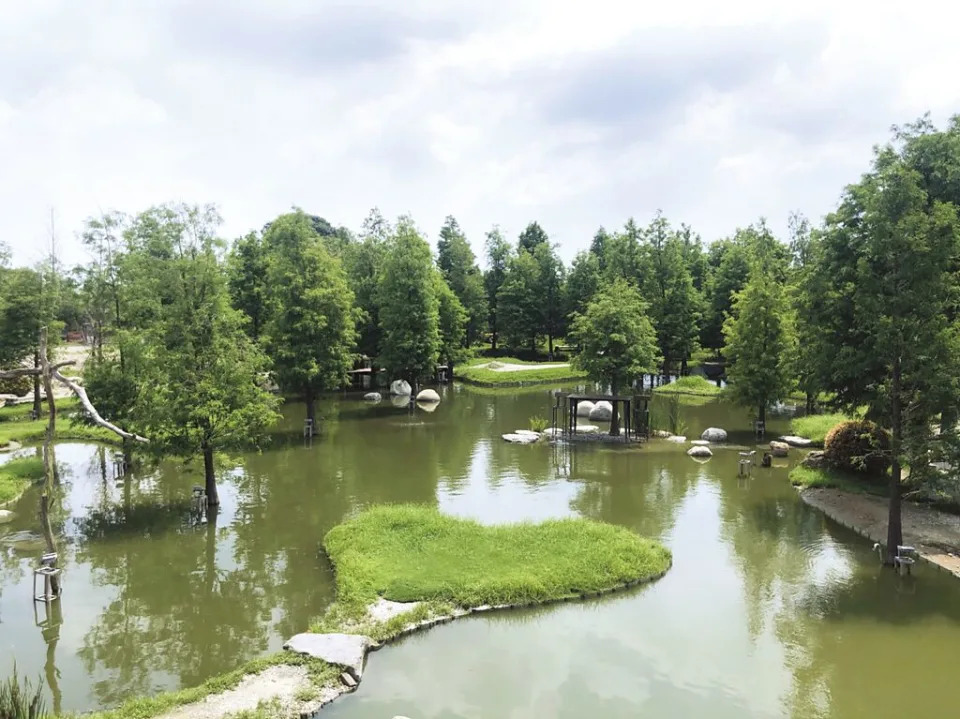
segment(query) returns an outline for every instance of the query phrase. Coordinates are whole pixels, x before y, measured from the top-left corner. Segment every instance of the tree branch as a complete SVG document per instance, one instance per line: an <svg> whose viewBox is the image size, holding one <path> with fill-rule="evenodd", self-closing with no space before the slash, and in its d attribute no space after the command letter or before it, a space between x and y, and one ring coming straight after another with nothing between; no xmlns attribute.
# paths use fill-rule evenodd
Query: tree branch
<svg viewBox="0 0 960 719"><path fill-rule="evenodd" d="M63 375L57 370L53 368L52 376L69 388L79 399L92 420L98 425L105 428L126 439L131 439L138 442L147 443L150 441L146 438L126 431L102 418L94 406L89 399L84 388Z"/></svg>

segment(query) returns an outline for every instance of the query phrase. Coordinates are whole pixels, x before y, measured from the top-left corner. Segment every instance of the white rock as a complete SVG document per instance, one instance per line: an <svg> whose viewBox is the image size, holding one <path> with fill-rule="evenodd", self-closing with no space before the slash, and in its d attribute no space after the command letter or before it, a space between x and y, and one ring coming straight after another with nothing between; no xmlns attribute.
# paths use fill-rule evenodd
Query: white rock
<svg viewBox="0 0 960 719"><path fill-rule="evenodd" d="M695 446L705 446L710 444L709 441L700 439L701 440L693 440L692 439L691 444Z"/></svg>
<svg viewBox="0 0 960 719"><path fill-rule="evenodd" d="M5 445L0 446L0 452L10 452L21 448L21 444L13 440L9 440Z"/></svg>
<svg viewBox="0 0 960 719"><path fill-rule="evenodd" d="M652 437L667 439L673 436L670 432L663 430L652 430Z"/></svg>
<svg viewBox="0 0 960 719"><path fill-rule="evenodd" d="M416 405L420 409L428 413L432 413L435 412L439 405L439 403L430 401L428 402L421 401L417 401Z"/></svg>
<svg viewBox="0 0 960 719"><path fill-rule="evenodd" d="M441 399L439 394L433 389L428 388L419 392L416 397L416 401L421 402L439 402Z"/></svg>
<svg viewBox="0 0 960 719"><path fill-rule="evenodd" d="M788 456L789 446L787 443L778 441L771 441L769 444L772 456L777 457L784 457Z"/></svg>
<svg viewBox="0 0 960 719"><path fill-rule="evenodd" d="M3 524L12 521L16 516L14 512L7 510L0 509L0 524Z"/></svg>
<svg viewBox="0 0 960 719"><path fill-rule="evenodd" d="M613 409L611 403L603 400L601 400L594 405L588 416L591 421L608 421L612 419Z"/></svg>
<svg viewBox="0 0 960 719"><path fill-rule="evenodd" d="M390 394L398 396L410 396L412 393L412 389L410 385L407 381L401 379L393 381L390 386Z"/></svg>
<svg viewBox="0 0 960 719"><path fill-rule="evenodd" d="M687 439L685 436L675 435L671 435L666 437L666 441L670 442L679 443L686 443Z"/></svg>
<svg viewBox="0 0 960 719"><path fill-rule="evenodd" d="M393 395L390 399L391 404L395 407L400 408L404 408L408 407L410 403L410 399L409 395Z"/></svg>
<svg viewBox="0 0 960 719"><path fill-rule="evenodd" d="M362 635L340 634L336 633L328 634L302 633L294 636L284 644L284 649L318 658L329 663L344 666L358 679L362 674L364 661L367 652L372 643L370 638Z"/></svg>
<svg viewBox="0 0 960 719"><path fill-rule="evenodd" d="M368 614L373 621L382 622L387 621L398 615L411 611L422 603L417 601L409 602L397 602L378 597L376 602L368 606Z"/></svg>
<svg viewBox="0 0 960 719"><path fill-rule="evenodd" d="M582 417L589 417L590 413L594 408L594 404L589 401L582 401L577 404L577 416Z"/></svg>
<svg viewBox="0 0 960 719"><path fill-rule="evenodd" d="M538 439L541 437L541 433L532 430L524 429L519 429L514 431L514 434L532 436Z"/></svg>
<svg viewBox="0 0 960 719"><path fill-rule="evenodd" d="M380 402L382 399L382 395L378 392L369 392L364 395L363 399L367 401L374 402Z"/></svg>
<svg viewBox="0 0 960 719"><path fill-rule="evenodd" d="M502 438L507 442L521 444L529 444L537 442L540 436L533 436L525 434L512 433L502 434Z"/></svg>
<svg viewBox="0 0 960 719"><path fill-rule="evenodd" d="M551 427L545 430L543 434L545 436L554 438L563 436L563 429L558 427L557 428Z"/></svg>
<svg viewBox="0 0 960 719"><path fill-rule="evenodd" d="M713 454L709 447L700 445L696 446L692 446L687 452L688 455L692 457L711 457Z"/></svg>
<svg viewBox="0 0 960 719"><path fill-rule="evenodd" d="M802 448L813 446L812 440L797 436L791 436L789 435L780 437L780 440L792 446Z"/></svg>
<svg viewBox="0 0 960 719"><path fill-rule="evenodd" d="M594 433L599 431L599 428L595 425L585 424L581 424L577 426L576 432L581 433Z"/></svg>
<svg viewBox="0 0 960 719"><path fill-rule="evenodd" d="M711 442L725 442L727 438L727 432L721 428L711 427L703 431L701 439Z"/></svg>

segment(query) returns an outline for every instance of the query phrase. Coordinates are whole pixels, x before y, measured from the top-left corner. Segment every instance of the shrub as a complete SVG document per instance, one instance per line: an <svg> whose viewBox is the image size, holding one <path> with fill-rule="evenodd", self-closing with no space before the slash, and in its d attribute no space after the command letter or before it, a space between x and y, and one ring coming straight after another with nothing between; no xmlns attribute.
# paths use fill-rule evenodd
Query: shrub
<svg viewBox="0 0 960 719"><path fill-rule="evenodd" d="M890 462L890 441L888 433L872 422L864 420L849 420L836 425L826 434L824 445L824 458L828 465L836 469L848 471L865 472L871 474L881 474L885 472Z"/></svg>
<svg viewBox="0 0 960 719"><path fill-rule="evenodd" d="M10 378L0 380L0 394L12 394L21 397L27 394L32 390L33 384L30 378L25 376Z"/></svg>
<svg viewBox="0 0 960 719"><path fill-rule="evenodd" d="M543 417L539 416L534 416L529 418L529 427L531 431L541 432L545 431L550 425L550 421Z"/></svg>

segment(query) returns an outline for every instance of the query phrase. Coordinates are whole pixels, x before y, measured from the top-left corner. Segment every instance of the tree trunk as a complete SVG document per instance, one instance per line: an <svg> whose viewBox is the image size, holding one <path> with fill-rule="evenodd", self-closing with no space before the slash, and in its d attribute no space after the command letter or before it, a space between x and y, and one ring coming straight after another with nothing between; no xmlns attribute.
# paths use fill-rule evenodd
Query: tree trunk
<svg viewBox="0 0 960 719"><path fill-rule="evenodd" d="M49 516L49 497L45 490L41 496L40 510L41 522L48 553L57 553L57 547ZM60 592L60 582L58 576L51 576L51 588L52 592L55 596L59 596ZM56 567L59 562L53 562L51 566Z"/></svg>
<svg viewBox="0 0 960 719"><path fill-rule="evenodd" d="M765 433L766 407L765 403L761 403L758 407L758 420L761 424ZM758 431L758 439L759 437L759 433Z"/></svg>
<svg viewBox="0 0 960 719"><path fill-rule="evenodd" d="M205 442L202 448L204 461L205 483L205 490L208 506L219 506L219 500L214 467L213 448Z"/></svg>
<svg viewBox="0 0 960 719"><path fill-rule="evenodd" d="M902 440L902 423L900 393L901 389L901 366L899 356L894 362L892 382L891 405L891 416L892 432L891 443L892 461L889 484L889 501L887 542L885 563L892 566L897 552L897 547L902 544L901 504L901 481L902 469L900 461L900 455Z"/></svg>
<svg viewBox="0 0 960 719"><path fill-rule="evenodd" d="M40 393L40 383L41 381L39 373L33 377L33 411L35 416L40 417L42 408ZM34 353L34 368L38 370L40 366L39 351Z"/></svg>
<svg viewBox="0 0 960 719"><path fill-rule="evenodd" d="M131 439L125 436L122 440L122 448L123 466L125 474L131 467L132 465L132 452Z"/></svg>
<svg viewBox="0 0 960 719"><path fill-rule="evenodd" d="M688 372L688 360L686 356L681 360L680 376L687 376Z"/></svg>
<svg viewBox="0 0 960 719"><path fill-rule="evenodd" d="M813 413L815 408L814 405L814 396L812 392L807 392L806 397L805 410L808 415Z"/></svg>
<svg viewBox="0 0 960 719"><path fill-rule="evenodd" d="M312 388L306 386L304 393L304 398L306 406L306 417L310 422L310 430L311 436L316 434L315 401L315 397Z"/></svg>
<svg viewBox="0 0 960 719"><path fill-rule="evenodd" d="M619 403L613 400L612 405L612 411L610 431L610 436L619 436L620 432L619 409ZM616 382L611 382L611 394L616 396L618 391L618 386Z"/></svg>
<svg viewBox="0 0 960 719"><path fill-rule="evenodd" d="M552 331L548 333L548 356L552 361L553 355L553 336Z"/></svg>

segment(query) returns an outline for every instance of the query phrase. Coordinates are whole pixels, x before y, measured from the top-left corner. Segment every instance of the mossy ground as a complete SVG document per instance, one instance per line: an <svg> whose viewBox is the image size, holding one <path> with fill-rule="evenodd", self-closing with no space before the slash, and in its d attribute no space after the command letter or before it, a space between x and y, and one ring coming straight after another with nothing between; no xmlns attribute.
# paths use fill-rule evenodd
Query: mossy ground
<svg viewBox="0 0 960 719"><path fill-rule="evenodd" d="M469 608L484 605L531 604L598 592L661 575L672 563L669 550L624 528L583 519L552 520L539 524L526 523L490 526L447 516L432 508L409 505L377 506L330 530L323 543L337 569L338 601L312 631L332 631L352 623L362 622L362 630L381 640L393 635L409 623L449 613L450 608ZM365 621L366 608L380 597L397 602L424 602L412 612L374 626Z"/></svg>
<svg viewBox="0 0 960 719"><path fill-rule="evenodd" d="M804 488L832 488L862 494L874 494L880 496L886 496L886 478L846 472L828 468L811 468L798 465L791 470L789 476L791 483L796 486Z"/></svg>
<svg viewBox="0 0 960 719"><path fill-rule="evenodd" d="M852 419L849 415L841 413L829 413L809 415L792 419L790 423L790 432L794 435L807 438L817 444L822 445L828 432L839 423Z"/></svg>
<svg viewBox="0 0 960 719"><path fill-rule="evenodd" d="M560 364L554 367L534 367L528 370L500 371L479 366L494 361L502 364L539 365L544 363L524 361L511 357L498 357L494 358L476 358L465 364L455 367L455 378L473 384L490 387L504 387L582 379L586 377L586 373L576 369L568 364Z"/></svg>

